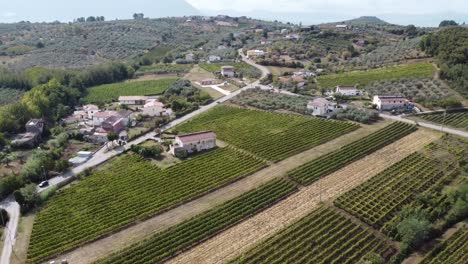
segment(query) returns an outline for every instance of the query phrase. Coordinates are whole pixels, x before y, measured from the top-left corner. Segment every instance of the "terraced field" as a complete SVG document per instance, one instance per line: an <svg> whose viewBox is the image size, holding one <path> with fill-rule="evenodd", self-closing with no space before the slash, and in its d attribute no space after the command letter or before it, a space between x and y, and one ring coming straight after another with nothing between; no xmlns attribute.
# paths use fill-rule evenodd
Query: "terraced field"
<svg viewBox="0 0 468 264"><path fill-rule="evenodd" d="M374 253L388 257L394 253L394 249L383 240L377 237L370 231L356 224L351 220L343 216L335 210L322 206L296 223L280 232L229 263L231 264L264 263L272 264L301 263L332 263L337 264L356 263L364 256L370 253Z"/></svg>
<svg viewBox="0 0 468 264"><path fill-rule="evenodd" d="M173 84L177 79L162 79L160 80L137 81L133 82L125 82L110 84L102 85L88 88L88 93L84 99L87 103L108 103L113 102L117 100L119 96L127 96L150 95L156 95L161 94Z"/></svg>
<svg viewBox="0 0 468 264"><path fill-rule="evenodd" d="M147 239L115 254L108 258L95 262L100 264L107 263L111 264L126 263L130 264L151 263L158 263L173 256L187 248L203 241L226 228L240 221L244 218L257 212L297 190L292 182L282 179L276 179L256 189L246 193L240 196L182 223L172 227L162 232L155 234Z"/></svg>
<svg viewBox="0 0 468 264"><path fill-rule="evenodd" d="M317 180L321 177L338 170L352 162L365 156L417 130L415 126L400 122L395 122L382 129L330 153L302 165L288 173L289 176L302 184L309 184Z"/></svg>
<svg viewBox="0 0 468 264"><path fill-rule="evenodd" d="M432 77L435 70L432 64L424 62L425 63L421 63L384 68L374 69L366 71L361 71L338 74L326 75L318 77L318 81L321 87L326 88L333 88L338 85L354 85L365 86L374 81L378 81L392 79L409 78Z"/></svg>
<svg viewBox="0 0 468 264"><path fill-rule="evenodd" d="M415 117L434 123L438 124L442 124L456 128L459 128L468 130L468 110L464 111L454 112L449 112L446 114L443 112L437 112L425 114L420 114L413 117Z"/></svg>
<svg viewBox="0 0 468 264"><path fill-rule="evenodd" d="M460 264L465 264L468 259L468 229L466 226L461 228L446 241L439 245L433 250L427 254L424 258L419 264L437 264L441 263Z"/></svg>
<svg viewBox="0 0 468 264"><path fill-rule="evenodd" d="M204 130L211 130L215 132L218 138L228 143L271 161L278 161L328 141L358 128L357 124L346 122L336 121L285 114L280 114L262 111L249 110L235 107L225 106L218 106L213 109L177 127L177 130L181 132L192 132Z"/></svg>
<svg viewBox="0 0 468 264"><path fill-rule="evenodd" d="M126 155L114 161L107 166L105 170L98 171L77 184L60 192L49 201L44 209L40 211L35 220L28 253L28 262L34 263L77 246L81 244L98 238L112 231L120 229L133 222L147 218L214 189L248 175L265 166L263 162L249 155L241 153L229 147L212 151L163 170L135 155Z"/></svg>

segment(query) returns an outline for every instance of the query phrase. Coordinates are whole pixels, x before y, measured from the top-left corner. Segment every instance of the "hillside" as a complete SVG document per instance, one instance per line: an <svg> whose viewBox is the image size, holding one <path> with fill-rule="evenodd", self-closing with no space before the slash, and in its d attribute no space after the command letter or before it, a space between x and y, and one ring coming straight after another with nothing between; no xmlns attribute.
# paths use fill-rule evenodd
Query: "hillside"
<svg viewBox="0 0 468 264"><path fill-rule="evenodd" d="M345 21L344 22L346 23L359 25L360 24L368 24L385 25L389 25L389 23L377 17L373 16L361 16L361 17Z"/></svg>

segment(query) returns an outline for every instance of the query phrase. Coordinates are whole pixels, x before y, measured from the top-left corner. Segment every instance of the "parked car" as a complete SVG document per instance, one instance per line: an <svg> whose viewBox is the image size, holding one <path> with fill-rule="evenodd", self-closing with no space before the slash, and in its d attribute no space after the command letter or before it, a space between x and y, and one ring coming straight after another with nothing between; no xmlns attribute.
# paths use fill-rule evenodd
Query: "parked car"
<svg viewBox="0 0 468 264"><path fill-rule="evenodd" d="M38 185L41 189L42 188L49 186L49 182L48 181L44 181L42 182Z"/></svg>

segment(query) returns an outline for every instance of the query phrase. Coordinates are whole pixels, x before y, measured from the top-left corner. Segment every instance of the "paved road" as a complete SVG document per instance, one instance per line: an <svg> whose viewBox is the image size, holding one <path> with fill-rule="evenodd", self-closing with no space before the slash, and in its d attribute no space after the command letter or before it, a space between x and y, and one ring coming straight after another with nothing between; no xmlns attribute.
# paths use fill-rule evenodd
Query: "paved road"
<svg viewBox="0 0 468 264"><path fill-rule="evenodd" d="M423 122L417 122L412 120L406 119L400 116L396 116L384 114L380 114L381 117L398 121L414 124L418 124L419 126L428 128L440 131L446 133L452 134L464 137L468 137L468 132L466 132L441 126Z"/></svg>
<svg viewBox="0 0 468 264"><path fill-rule="evenodd" d="M13 246L15 242L16 238L16 233L18 225L20 214L20 207L18 203L14 200L13 196L9 196L9 197L0 202L0 207L6 209L9 215L10 219L4 231L4 243L2 251L1 259L0 260L0 264L10 264L10 258L12 254Z"/></svg>

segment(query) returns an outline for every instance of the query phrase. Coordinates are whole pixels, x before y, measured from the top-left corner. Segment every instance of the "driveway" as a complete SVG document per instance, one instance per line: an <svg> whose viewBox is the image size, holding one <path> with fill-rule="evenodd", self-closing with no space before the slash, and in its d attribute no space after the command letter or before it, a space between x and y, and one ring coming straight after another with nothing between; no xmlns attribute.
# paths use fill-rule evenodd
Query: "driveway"
<svg viewBox="0 0 468 264"><path fill-rule="evenodd" d="M17 231L20 214L20 208L19 204L15 201L13 196L9 196L9 197L0 202L0 207L5 209L8 212L10 219L4 231L4 243L2 251L1 259L0 260L0 264L9 264L12 251L16 238L16 231Z"/></svg>

